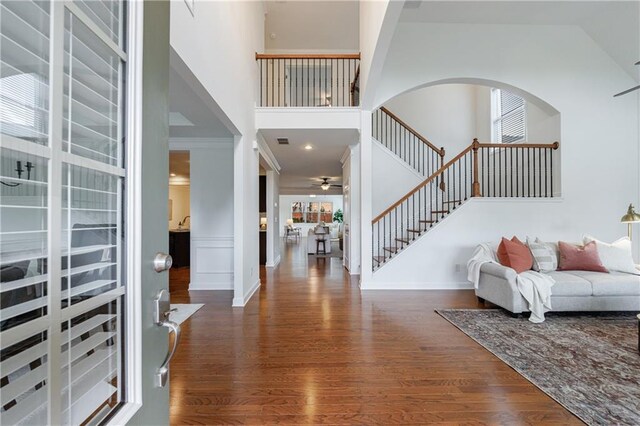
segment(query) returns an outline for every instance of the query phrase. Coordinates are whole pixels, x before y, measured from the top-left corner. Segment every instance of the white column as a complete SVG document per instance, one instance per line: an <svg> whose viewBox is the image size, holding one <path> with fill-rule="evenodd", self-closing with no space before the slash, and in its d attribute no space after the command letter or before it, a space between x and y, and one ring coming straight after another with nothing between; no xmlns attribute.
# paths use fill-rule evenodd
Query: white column
<svg viewBox="0 0 640 426"><path fill-rule="evenodd" d="M372 278L372 234L371 230L372 210L372 147L371 134L372 116L371 111L361 111L361 124L359 161L360 195L360 240L360 272L361 276L360 283L362 289L366 289ZM355 160L352 164L356 164Z"/></svg>

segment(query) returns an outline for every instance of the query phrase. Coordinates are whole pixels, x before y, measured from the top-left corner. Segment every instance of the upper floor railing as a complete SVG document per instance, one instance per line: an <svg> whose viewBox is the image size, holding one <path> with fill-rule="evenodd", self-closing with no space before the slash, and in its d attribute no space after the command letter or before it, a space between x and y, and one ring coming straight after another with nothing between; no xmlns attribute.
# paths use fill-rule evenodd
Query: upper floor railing
<svg viewBox="0 0 640 426"><path fill-rule="evenodd" d="M360 54L256 54L259 71L259 82L260 92L257 106L264 107L352 107L359 106L359 76Z"/></svg>

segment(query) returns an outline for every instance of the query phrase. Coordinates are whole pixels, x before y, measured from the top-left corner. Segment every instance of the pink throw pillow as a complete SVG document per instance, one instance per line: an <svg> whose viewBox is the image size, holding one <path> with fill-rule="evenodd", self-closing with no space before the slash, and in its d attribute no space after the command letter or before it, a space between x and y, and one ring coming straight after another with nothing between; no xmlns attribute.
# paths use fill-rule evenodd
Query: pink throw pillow
<svg viewBox="0 0 640 426"><path fill-rule="evenodd" d="M579 246L561 241L558 244L560 255L558 270L579 270L601 272L609 273L609 271L605 268L600 259L595 241L592 241L583 246Z"/></svg>
<svg viewBox="0 0 640 426"><path fill-rule="evenodd" d="M497 251L497 256L500 263L504 266L514 269L518 274L531 269L533 265L533 257L528 247L514 236L511 240L509 240L503 237Z"/></svg>

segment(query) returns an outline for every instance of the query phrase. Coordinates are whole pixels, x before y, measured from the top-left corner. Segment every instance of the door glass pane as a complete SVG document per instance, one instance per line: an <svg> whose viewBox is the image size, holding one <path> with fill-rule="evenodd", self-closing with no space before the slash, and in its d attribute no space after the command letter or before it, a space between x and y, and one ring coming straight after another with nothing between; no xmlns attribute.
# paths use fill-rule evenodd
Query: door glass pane
<svg viewBox="0 0 640 426"><path fill-rule="evenodd" d="M118 45L121 38L122 19L121 14L121 1L105 0L75 0L74 2L91 20L96 26Z"/></svg>
<svg viewBox="0 0 640 426"><path fill-rule="evenodd" d="M108 47L80 21L67 11L65 19L65 54L64 113L63 146L64 150L80 156L116 166L122 165L121 158L121 125L119 104L120 100L121 75L122 63L121 58Z"/></svg>
<svg viewBox="0 0 640 426"><path fill-rule="evenodd" d="M16 343L3 344L0 353L0 382L2 386L0 390L0 424L7 425L21 424L34 425L43 425L47 423L47 383L48 373L47 356L48 350L47 331L42 331Z"/></svg>
<svg viewBox="0 0 640 426"><path fill-rule="evenodd" d="M48 144L48 102L49 80L49 5L45 2L21 1L1 1L0 6L0 133L43 145Z"/></svg>
<svg viewBox="0 0 640 426"><path fill-rule="evenodd" d="M119 268L122 248L121 217L121 178L82 167L63 165L63 206L62 227L63 231L62 286L62 304L63 308L115 289L123 285L119 277Z"/></svg>
<svg viewBox="0 0 640 426"><path fill-rule="evenodd" d="M96 423L107 415L121 400L119 389L121 346L121 302L119 298L66 321L61 325L62 339L62 375L61 392L63 406L62 423L75 425L91 423Z"/></svg>
<svg viewBox="0 0 640 426"><path fill-rule="evenodd" d="M47 164L46 160L33 155L0 148L0 332L4 331L45 315L47 311L47 213Z"/></svg>

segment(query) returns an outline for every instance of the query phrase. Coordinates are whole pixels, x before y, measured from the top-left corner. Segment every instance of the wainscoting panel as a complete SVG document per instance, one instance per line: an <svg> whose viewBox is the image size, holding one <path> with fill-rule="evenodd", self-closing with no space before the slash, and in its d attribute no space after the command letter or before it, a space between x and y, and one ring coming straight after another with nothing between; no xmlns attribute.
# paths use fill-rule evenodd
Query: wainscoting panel
<svg viewBox="0 0 640 426"><path fill-rule="evenodd" d="M191 245L191 251L192 255L191 264L191 281L189 286L189 290L233 290L233 237L222 237L192 238Z"/></svg>

